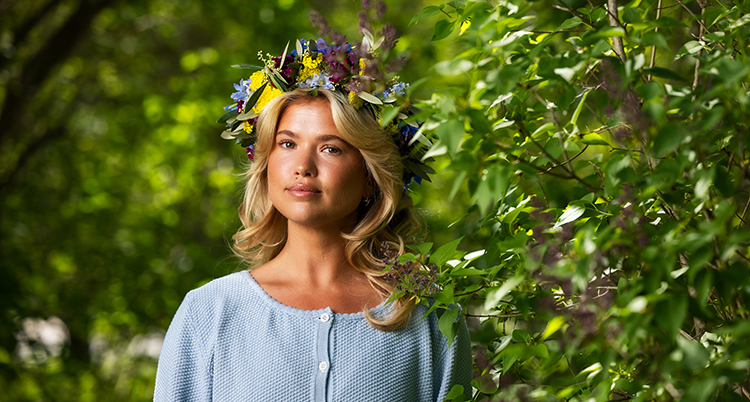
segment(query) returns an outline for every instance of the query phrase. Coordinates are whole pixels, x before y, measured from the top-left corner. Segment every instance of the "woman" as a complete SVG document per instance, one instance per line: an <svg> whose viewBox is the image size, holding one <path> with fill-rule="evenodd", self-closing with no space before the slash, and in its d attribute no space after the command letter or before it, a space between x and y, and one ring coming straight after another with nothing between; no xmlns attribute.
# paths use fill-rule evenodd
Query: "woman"
<svg viewBox="0 0 750 402"><path fill-rule="evenodd" d="M405 243L417 230L410 198L404 194L404 163L392 134L380 128L374 108L354 102L337 88L299 86L301 70L287 80L296 82L296 88L278 95L264 106L252 125L254 163L247 172L245 198L239 212L244 226L234 237L236 254L258 267L219 278L187 294L167 333L159 362L154 400L281 401L443 401L454 384L460 384L470 396L471 357L467 330L463 325L452 343L439 332L435 312L422 319L428 308L403 298L391 303L385 303L394 286L383 279L382 248L403 252ZM261 96L249 97L237 115L250 118L249 110ZM284 57L276 67L283 70Z"/></svg>

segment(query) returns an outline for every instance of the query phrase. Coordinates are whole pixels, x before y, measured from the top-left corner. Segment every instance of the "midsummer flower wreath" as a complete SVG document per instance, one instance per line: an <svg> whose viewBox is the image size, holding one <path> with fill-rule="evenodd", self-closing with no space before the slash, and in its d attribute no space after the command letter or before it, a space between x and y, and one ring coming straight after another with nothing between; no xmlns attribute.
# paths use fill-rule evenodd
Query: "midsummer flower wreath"
<svg viewBox="0 0 750 402"><path fill-rule="evenodd" d="M289 52L289 42L282 54L277 57L259 52L258 56L264 66L242 64L232 66L241 69L257 69L247 78L234 85L235 91L231 96L233 103L225 107L226 112L217 122L227 125L221 136L225 139L232 140L246 148L249 159L253 161L253 152L256 135L255 127L259 114L270 101L286 92L299 88L322 88L343 93L355 109L369 108L380 122L383 129L390 133L399 149L404 167L404 187L408 186L412 180L421 183L422 178L429 181L428 173L435 173L421 160L430 142L420 132L421 123L416 120L406 100L409 85L399 81L399 77L388 73L400 68L404 59L396 59L386 63L382 59L396 43L396 34L394 29L388 25L381 30L382 38L375 40L368 22L360 14L360 30L365 38L355 44L348 43L342 35L333 31L334 42L328 45L322 38L316 41L296 40L294 49ZM314 13L312 19L323 27L321 31L330 33L326 20Z"/></svg>

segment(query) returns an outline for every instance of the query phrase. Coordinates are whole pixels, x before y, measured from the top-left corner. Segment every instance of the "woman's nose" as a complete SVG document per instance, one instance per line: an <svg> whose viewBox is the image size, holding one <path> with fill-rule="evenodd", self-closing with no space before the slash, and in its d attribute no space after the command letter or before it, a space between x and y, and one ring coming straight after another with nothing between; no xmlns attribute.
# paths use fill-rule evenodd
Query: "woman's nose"
<svg viewBox="0 0 750 402"><path fill-rule="evenodd" d="M311 152L299 152L297 155L297 159L295 162L295 175L304 177L308 176L312 177L317 175L317 171L314 156L315 155L311 155Z"/></svg>

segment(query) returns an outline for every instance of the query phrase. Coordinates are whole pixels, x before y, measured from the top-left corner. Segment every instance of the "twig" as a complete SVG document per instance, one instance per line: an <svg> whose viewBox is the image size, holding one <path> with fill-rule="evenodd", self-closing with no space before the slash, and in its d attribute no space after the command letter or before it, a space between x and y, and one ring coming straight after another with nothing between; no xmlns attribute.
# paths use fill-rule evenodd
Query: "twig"
<svg viewBox="0 0 750 402"><path fill-rule="evenodd" d="M519 317L523 315L519 313L509 314L487 315L481 314L477 315L468 313L467 312L466 317L485 318L510 318Z"/></svg>
<svg viewBox="0 0 750 402"><path fill-rule="evenodd" d="M546 206L548 209L550 205L548 199L547 194L542 183L542 182L541 178L537 178L538 183L541 190L543 194L545 201Z"/></svg>
<svg viewBox="0 0 750 402"><path fill-rule="evenodd" d="M558 30L554 31L542 30L530 30L516 29L512 29L514 30L510 30L510 32L518 32L522 31L526 32L539 33L551 34L562 33L571 33L588 32L588 30L580 29L574 29Z"/></svg>
<svg viewBox="0 0 750 402"><path fill-rule="evenodd" d="M656 45L655 44L652 48L651 59L650 58L649 68L653 68L655 64ZM656 14L656 20L660 19L661 13L662 0L658 0ZM647 77L647 81L651 81L652 77L650 73ZM658 33L659 27L658 29L658 25L654 30L655 33Z"/></svg>
<svg viewBox="0 0 750 402"><path fill-rule="evenodd" d="M598 172L597 176L598 175L601 179L603 184L605 181L605 179L603 173L599 167L597 165L590 161L587 162L592 165Z"/></svg>
<svg viewBox="0 0 750 402"><path fill-rule="evenodd" d="M742 258L749 262L750 262L750 258L749 258L745 256L737 250L735 250L735 253L738 255Z"/></svg>
<svg viewBox="0 0 750 402"><path fill-rule="evenodd" d="M620 26L626 32L625 26L620 23L618 16L618 11L617 0L607 0L607 11L609 15L610 26ZM613 36L612 38L614 50L618 57L624 63L626 59L623 45L622 38L618 36Z"/></svg>
<svg viewBox="0 0 750 402"><path fill-rule="evenodd" d="M529 90L537 99L541 103L545 105L550 112L554 124L556 128L556 133L559 140L561 148L569 174L574 174L574 171L572 167L571 160L569 157L565 148L565 141L562 134L563 133L562 128L559 123L557 119L555 114L555 110L554 106L551 106L550 103L543 99L533 88L529 88Z"/></svg>
<svg viewBox="0 0 750 402"><path fill-rule="evenodd" d="M487 287L487 285L481 285L480 287L472 291L470 291L462 293L454 294L454 298L456 296L462 296L470 294L476 293L481 290ZM505 302L507 303L510 304L513 304L509 302Z"/></svg>
<svg viewBox="0 0 750 402"><path fill-rule="evenodd" d="M739 228L743 222L744 223L747 225L747 224L744 220L744 218L748 209L748 208L750 205L750 197L748 197L748 200L746 204L742 213L742 216L738 216L742 222L736 227Z"/></svg>
<svg viewBox="0 0 750 402"><path fill-rule="evenodd" d="M584 148L570 159L570 161L573 161L574 160L582 154L587 149L589 145L587 143ZM547 172L555 168L562 166L562 164L558 165L555 165L548 168L545 172L541 173L542 174Z"/></svg>
<svg viewBox="0 0 750 402"><path fill-rule="evenodd" d="M698 84L700 61L699 57L696 57L696 60L694 74L694 79L692 85L692 89L695 90ZM701 20L696 17L696 19L700 25L700 29L699 40L703 41L702 40L703 36L707 29ZM705 11L705 7L700 1L699 3L701 10L701 18ZM686 8L682 2L682 0L678 0L690 13L694 18L695 16L690 10ZM701 56L702 49L699 49L696 56ZM697 95L693 95L693 99L694 101Z"/></svg>
<svg viewBox="0 0 750 402"><path fill-rule="evenodd" d="M589 18L582 15L576 11L567 6L565 3L560 0L556 0L558 4L553 5L554 8L557 8L561 10L566 11L575 16L579 18L587 25L594 29L597 27L591 22L590 22Z"/></svg>
<svg viewBox="0 0 750 402"><path fill-rule="evenodd" d="M709 31L705 26L702 20L697 17L684 3L682 0L677 0L677 3L683 7L699 24L702 30L702 32L709 32ZM702 14L705 9L705 6L700 2L698 2L701 7L702 12ZM702 33L701 36L702 38Z"/></svg>

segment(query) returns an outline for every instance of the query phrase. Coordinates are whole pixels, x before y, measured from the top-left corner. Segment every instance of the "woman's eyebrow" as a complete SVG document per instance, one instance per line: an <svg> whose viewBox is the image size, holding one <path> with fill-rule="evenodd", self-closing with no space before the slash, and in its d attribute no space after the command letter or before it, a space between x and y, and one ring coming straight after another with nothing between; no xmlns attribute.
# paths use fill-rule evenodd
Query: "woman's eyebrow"
<svg viewBox="0 0 750 402"><path fill-rule="evenodd" d="M315 137L316 141L327 142L335 141L349 144L339 136L332 134L323 134ZM298 135L292 131L288 130L281 130L276 133L277 136L280 135L286 136L292 138L298 138Z"/></svg>
<svg viewBox="0 0 750 402"><path fill-rule="evenodd" d="M285 135L289 137L296 138L298 137L295 133L289 130L279 130L281 131L277 131L275 135Z"/></svg>

